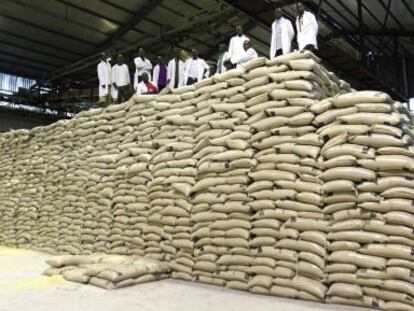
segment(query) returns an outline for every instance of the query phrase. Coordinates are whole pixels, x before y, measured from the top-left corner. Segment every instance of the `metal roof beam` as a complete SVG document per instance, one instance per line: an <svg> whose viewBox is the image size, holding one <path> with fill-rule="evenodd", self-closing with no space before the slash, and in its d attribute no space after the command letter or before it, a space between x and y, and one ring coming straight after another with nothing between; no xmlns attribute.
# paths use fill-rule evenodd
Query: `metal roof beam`
<svg viewBox="0 0 414 311"><path fill-rule="evenodd" d="M47 62L36 59L23 55L18 55L13 53L7 52L3 50L0 50L0 54L15 58L18 60L23 60L31 62L45 66L53 69L58 67L58 65L54 65L49 62ZM1 63L4 60L0 60ZM8 62L8 60L5 60L5 62Z"/></svg>
<svg viewBox="0 0 414 311"><path fill-rule="evenodd" d="M346 11L353 17L354 17L356 21L358 21L358 17L349 7L344 4L342 0L336 0L337 3ZM346 19L340 11L336 9L334 9L335 6L328 1L329 2L326 2L333 10L345 20L355 29L357 29L357 28L350 20ZM367 37L367 41L368 41L374 46L377 48L377 52L379 52L382 50L379 45L375 43L372 39L368 38ZM393 53L393 52L389 46L385 47L391 52L389 53Z"/></svg>
<svg viewBox="0 0 414 311"><path fill-rule="evenodd" d="M163 0L148 0L148 2L142 7L136 13L130 20L119 28L106 40L98 47L97 51L106 49L112 45L115 41L121 38L129 31L135 27L138 23L152 12L157 6L163 2Z"/></svg>
<svg viewBox="0 0 414 311"><path fill-rule="evenodd" d="M218 19L227 19L235 13L234 9L226 9L204 11L188 20L158 36L149 36L144 38L139 42L117 52L125 55L129 54L133 51L135 51L138 46L147 47L152 45L162 40L166 40L169 38L176 37L195 28L199 27L200 24L210 23ZM98 55L95 54L73 64L72 65L63 67L57 71L54 72L50 80L53 81L61 77L70 75L71 73L78 72L82 70L96 65Z"/></svg>
<svg viewBox="0 0 414 311"><path fill-rule="evenodd" d="M414 20L414 11L408 3L407 0L402 0L402 1L404 5L407 9ZM412 4L412 1L411 2Z"/></svg>
<svg viewBox="0 0 414 311"><path fill-rule="evenodd" d="M32 69L35 71L43 72L47 73L50 71L46 69L45 68L34 65L29 65L22 63L8 60L3 63L6 65L10 64L13 65L15 67L27 68ZM19 72L22 74L24 74L24 72Z"/></svg>
<svg viewBox="0 0 414 311"><path fill-rule="evenodd" d="M43 31L48 32L57 36L75 41L80 42L83 44L92 46L95 44L85 39L84 39L67 34L62 33L57 31L56 30L41 26L28 21L17 17L2 13L2 18L4 18L12 20L27 26L42 30Z"/></svg>
<svg viewBox="0 0 414 311"><path fill-rule="evenodd" d="M34 38L29 38L22 36L19 34L7 31L3 29L0 29L0 33L3 33L7 35L15 37L28 42L31 43L42 45L55 50L58 51L64 51L68 53L68 54L72 54L78 56L86 56L82 53L80 53L76 51L69 50L58 45L56 45L49 41L50 42L45 42L37 40Z"/></svg>
<svg viewBox="0 0 414 311"><path fill-rule="evenodd" d="M334 6L331 2L327 1L326 4L327 5L339 16L345 21L355 30L359 29L358 28L358 27L353 24L351 20L349 20L339 9ZM337 0L340 5L353 17L357 20L358 20L358 16L357 16L346 6L345 6L341 0ZM380 50L378 45L370 38L366 38L366 41L373 45L378 51Z"/></svg>
<svg viewBox="0 0 414 311"><path fill-rule="evenodd" d="M17 44L14 42L8 42L0 39L0 44L8 45L9 46L15 48L21 49L25 51L29 51L30 52L35 53L46 56L50 58L53 58L57 60L68 61L73 61L73 59L72 59L54 54L48 53L42 50L33 48L34 47L29 47L22 45Z"/></svg>
<svg viewBox="0 0 414 311"><path fill-rule="evenodd" d="M366 36L384 36L409 37L413 37L414 39L414 31L410 30L401 31L397 30L386 30L388 29L382 30L370 30L364 29L363 34ZM348 35L357 35L360 33L356 30L346 30L346 29L341 31L343 34ZM336 38L339 34L336 36L332 36Z"/></svg>
<svg viewBox="0 0 414 311"><path fill-rule="evenodd" d="M384 9L385 11L386 9L386 14L389 14L391 17L398 25L401 29L401 30L405 30L405 28L397 17L396 17L392 11L391 11L389 6L387 7L383 1L384 0L378 0L378 1Z"/></svg>

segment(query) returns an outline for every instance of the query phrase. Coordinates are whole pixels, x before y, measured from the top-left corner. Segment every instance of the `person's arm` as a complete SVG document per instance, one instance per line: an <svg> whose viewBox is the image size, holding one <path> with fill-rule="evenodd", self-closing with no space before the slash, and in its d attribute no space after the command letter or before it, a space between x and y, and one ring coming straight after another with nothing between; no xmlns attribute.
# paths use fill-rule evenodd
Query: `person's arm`
<svg viewBox="0 0 414 311"><path fill-rule="evenodd" d="M142 95L143 92L141 91L143 91L141 85L141 83L140 83L136 86L136 90L135 90L137 95Z"/></svg>
<svg viewBox="0 0 414 311"><path fill-rule="evenodd" d="M291 34L291 26L290 21L288 21L286 20L281 26L281 36L282 50L283 54L286 54L290 52L291 46L291 39L292 41Z"/></svg>
<svg viewBox="0 0 414 311"><path fill-rule="evenodd" d="M232 58L233 56L234 40L232 37L229 44L228 55L229 53L229 58Z"/></svg>
<svg viewBox="0 0 414 311"><path fill-rule="evenodd" d="M125 71L124 69L125 73L126 76L125 76L127 83L127 85L131 85L131 79L129 69L127 65L125 65Z"/></svg>
<svg viewBox="0 0 414 311"><path fill-rule="evenodd" d="M117 83L116 85L117 77L117 73L115 69L115 66L113 66L111 70L112 76L112 85L113 85L116 90L117 88Z"/></svg>
<svg viewBox="0 0 414 311"><path fill-rule="evenodd" d="M256 51L252 48L250 48L243 56L239 58L238 63L246 63L258 57L258 55Z"/></svg>
<svg viewBox="0 0 414 311"><path fill-rule="evenodd" d="M99 81L100 86L105 88L108 80L105 76L106 76L105 71L104 73L104 68L103 68L100 63L97 68L98 79Z"/></svg>
<svg viewBox="0 0 414 311"><path fill-rule="evenodd" d="M270 58L271 60L274 56L275 58L276 50L276 20L272 25L271 45L270 52Z"/></svg>
<svg viewBox="0 0 414 311"><path fill-rule="evenodd" d="M145 64L145 69L149 71L151 71L153 67L153 66L150 60L148 59L146 59Z"/></svg>
<svg viewBox="0 0 414 311"><path fill-rule="evenodd" d="M316 37L317 37L318 33L319 26L315 16L314 14L311 14L311 19L314 32Z"/></svg>

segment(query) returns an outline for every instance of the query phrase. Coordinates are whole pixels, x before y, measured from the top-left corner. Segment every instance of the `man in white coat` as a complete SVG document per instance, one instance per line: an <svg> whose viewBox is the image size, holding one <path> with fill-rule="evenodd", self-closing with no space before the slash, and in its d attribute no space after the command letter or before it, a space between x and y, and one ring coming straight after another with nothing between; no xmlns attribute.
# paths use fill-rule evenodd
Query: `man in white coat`
<svg viewBox="0 0 414 311"><path fill-rule="evenodd" d="M236 34L235 36L231 38L229 45L228 56L230 58L232 65L236 65L237 62L235 60L239 59L243 54L244 56L245 51L243 47L244 42L249 39L244 34L243 26L239 25L237 26L236 27Z"/></svg>
<svg viewBox="0 0 414 311"><path fill-rule="evenodd" d="M270 59L276 56L283 55L291 52L291 44L295 34L294 29L290 20L283 17L282 9L276 7L275 12L275 20L272 25L271 49L270 50Z"/></svg>
<svg viewBox="0 0 414 311"><path fill-rule="evenodd" d="M297 38L298 46L299 50L308 50L314 52L318 49L317 41L318 29L318 23L314 14L308 11L304 11L304 6L302 2L298 2L296 6L297 14L296 22L297 34Z"/></svg>
<svg viewBox="0 0 414 311"><path fill-rule="evenodd" d="M178 88L183 86L185 85L184 78L185 63L181 60L181 51L178 47L174 51L175 57L169 61L168 65L167 76L167 84L170 89Z"/></svg>
<svg viewBox="0 0 414 311"><path fill-rule="evenodd" d="M151 80L152 65L149 59L145 57L145 50L141 47L138 52L138 57L135 58L134 61L136 68L134 76L134 86L135 92L139 82L141 82L141 76L144 72L148 74L149 79Z"/></svg>
<svg viewBox="0 0 414 311"><path fill-rule="evenodd" d="M128 66L124 63L124 59L122 55L118 55L117 59L117 63L112 67L112 80L113 86L117 91L118 94L117 99L117 103L121 103L129 100L131 93L131 80Z"/></svg>
<svg viewBox="0 0 414 311"><path fill-rule="evenodd" d="M110 98L109 93L110 95L111 83L111 65L107 62L106 55L106 54L102 52L100 56L101 60L97 67L97 71L99 83L99 103L104 104L109 104Z"/></svg>
<svg viewBox="0 0 414 311"><path fill-rule="evenodd" d="M200 81L204 78L209 76L209 70L210 68L208 64L206 63L204 59L200 58L199 57L198 51L196 49L192 49L192 57L188 58L185 64L185 69L184 80L186 84L187 85L191 85L196 83Z"/></svg>
<svg viewBox="0 0 414 311"><path fill-rule="evenodd" d="M237 68L242 67L248 63L252 60L258 57L258 55L256 51L252 48L251 41L247 39L244 43L243 45L244 53L239 57L234 59L236 63L237 67Z"/></svg>

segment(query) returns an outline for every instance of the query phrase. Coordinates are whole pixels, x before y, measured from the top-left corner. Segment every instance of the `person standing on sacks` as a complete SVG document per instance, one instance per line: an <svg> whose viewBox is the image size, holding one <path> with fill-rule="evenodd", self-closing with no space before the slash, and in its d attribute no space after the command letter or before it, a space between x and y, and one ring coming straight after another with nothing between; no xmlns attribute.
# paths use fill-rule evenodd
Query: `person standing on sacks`
<svg viewBox="0 0 414 311"><path fill-rule="evenodd" d="M232 37L229 44L228 57L233 65L237 65L237 60L244 55L245 51L243 46L245 41L250 39L248 37L244 35L244 31L242 26L238 25L237 27L236 25L236 36Z"/></svg>
<svg viewBox="0 0 414 311"><path fill-rule="evenodd" d="M318 23L314 14L308 11L305 11L304 6L302 2L298 2L296 6L297 14L296 20L297 36L297 40L299 51L306 50L314 52L318 49L317 39L318 31Z"/></svg>
<svg viewBox="0 0 414 311"><path fill-rule="evenodd" d="M108 105L110 102L111 80L111 66L107 60L106 55L105 53L101 53L100 58L101 60L97 67L97 71L99 83L99 103L102 104Z"/></svg>
<svg viewBox="0 0 414 311"><path fill-rule="evenodd" d="M291 52L291 44L294 37L295 33L294 29L290 20L282 16L283 14L282 9L276 7L275 12L275 16L276 20L273 22L272 27L271 48L270 51L270 59L274 58L273 57L287 54Z"/></svg>
<svg viewBox="0 0 414 311"><path fill-rule="evenodd" d="M141 76L145 71L148 75L150 81L151 79L152 65L149 59L145 57L145 50L141 47L138 52L138 57L135 58L134 61L136 68L134 76L134 87L135 93L137 90L138 83L141 82Z"/></svg>
<svg viewBox="0 0 414 311"><path fill-rule="evenodd" d="M199 57L198 52L196 49L192 49L192 57L191 57L186 61L185 66L185 71L184 80L187 86L188 85L192 85L200 81L204 78L209 76L209 66L205 61L204 59L200 58Z"/></svg>
<svg viewBox="0 0 414 311"><path fill-rule="evenodd" d="M174 51L175 57L169 61L168 65L167 76L167 86L171 89L173 89L181 87L185 85L184 74L185 69L185 65L183 61L181 59L181 51L178 47Z"/></svg>
<svg viewBox="0 0 414 311"><path fill-rule="evenodd" d="M112 69L112 79L113 87L117 90L118 94L117 101L118 104L123 102L128 101L131 96L131 82L129 70L128 66L124 63L124 59L122 55L118 55L117 60L117 64L114 65Z"/></svg>

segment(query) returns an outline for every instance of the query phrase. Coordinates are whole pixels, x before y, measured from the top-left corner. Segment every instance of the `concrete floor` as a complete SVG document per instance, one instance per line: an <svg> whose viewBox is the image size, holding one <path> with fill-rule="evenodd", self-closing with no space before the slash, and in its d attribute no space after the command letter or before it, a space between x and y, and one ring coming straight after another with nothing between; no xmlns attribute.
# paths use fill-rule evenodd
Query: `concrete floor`
<svg viewBox="0 0 414 311"><path fill-rule="evenodd" d="M0 311L118 311L131 310L148 311L152 310L163 311L205 311L209 310L244 311L258 310L263 311L309 311L324 310L359 311L370 310L336 305L328 305L266 296L254 295L248 293L210 285L172 280L165 280L112 291L107 291L91 286L67 282L61 277L47 277L40 275L46 268L45 260L51 256L30 251L13 249L0 247Z"/></svg>

